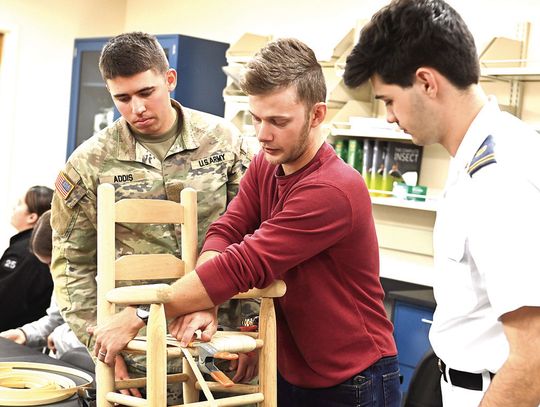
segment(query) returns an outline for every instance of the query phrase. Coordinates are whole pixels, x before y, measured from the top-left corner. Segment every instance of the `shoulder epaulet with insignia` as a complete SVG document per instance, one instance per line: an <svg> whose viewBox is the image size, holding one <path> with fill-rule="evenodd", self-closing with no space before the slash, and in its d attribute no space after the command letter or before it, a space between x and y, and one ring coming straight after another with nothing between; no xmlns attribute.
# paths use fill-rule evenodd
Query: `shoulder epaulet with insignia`
<svg viewBox="0 0 540 407"><path fill-rule="evenodd" d="M469 164L468 169L468 174L472 177L476 172L485 167L489 165L497 162L495 158L495 142L492 136L490 134L484 141Z"/></svg>

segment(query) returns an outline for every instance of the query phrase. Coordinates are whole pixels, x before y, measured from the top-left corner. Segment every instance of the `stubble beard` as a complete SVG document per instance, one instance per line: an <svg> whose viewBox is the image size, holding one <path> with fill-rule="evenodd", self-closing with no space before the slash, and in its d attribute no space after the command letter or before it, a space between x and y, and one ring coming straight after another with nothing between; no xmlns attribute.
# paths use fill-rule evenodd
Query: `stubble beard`
<svg viewBox="0 0 540 407"><path fill-rule="evenodd" d="M310 121L308 116L305 121L303 126L301 130L301 134L299 138L298 142L291 152L281 157L275 158L270 157L272 156L265 155L268 162L273 165L278 165L287 164L295 161L306 151L306 147L308 143L309 135L309 127Z"/></svg>

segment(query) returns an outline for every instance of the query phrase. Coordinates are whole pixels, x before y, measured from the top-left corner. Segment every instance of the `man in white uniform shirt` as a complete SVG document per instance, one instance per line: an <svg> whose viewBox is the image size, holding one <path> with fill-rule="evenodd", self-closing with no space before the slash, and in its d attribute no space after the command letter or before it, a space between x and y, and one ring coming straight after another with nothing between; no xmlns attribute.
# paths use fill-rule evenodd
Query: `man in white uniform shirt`
<svg viewBox="0 0 540 407"><path fill-rule="evenodd" d="M499 110L496 100L487 97L478 84L480 68L473 37L459 14L442 0L396 0L378 12L363 30L358 43L348 59L344 77L346 85L355 87L370 79L376 96L386 104L388 122L394 122L411 135L414 143L421 145L440 143L452 156L444 197L439 207L434 233L435 280L434 289L437 306L429 338L440 361L442 394L444 407L502 406L509 407L537 407L540 403L540 240L540 171L536 168L540 149L540 135L516 118Z"/></svg>

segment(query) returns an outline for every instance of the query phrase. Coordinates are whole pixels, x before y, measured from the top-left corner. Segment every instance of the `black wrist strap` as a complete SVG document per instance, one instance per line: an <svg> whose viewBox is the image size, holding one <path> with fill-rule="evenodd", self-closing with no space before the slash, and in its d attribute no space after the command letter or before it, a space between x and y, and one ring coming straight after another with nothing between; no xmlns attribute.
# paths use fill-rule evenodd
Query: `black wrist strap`
<svg viewBox="0 0 540 407"><path fill-rule="evenodd" d="M141 304L143 305L138 305L136 311L136 315L143 321L145 325L147 325L149 316L150 306L149 304Z"/></svg>

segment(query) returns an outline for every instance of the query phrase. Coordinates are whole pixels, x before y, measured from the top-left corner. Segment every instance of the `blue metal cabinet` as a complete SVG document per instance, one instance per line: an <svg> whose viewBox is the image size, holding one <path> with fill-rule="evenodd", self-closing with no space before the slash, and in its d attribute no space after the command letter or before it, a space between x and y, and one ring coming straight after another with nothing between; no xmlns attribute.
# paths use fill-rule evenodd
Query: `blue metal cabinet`
<svg viewBox="0 0 540 407"><path fill-rule="evenodd" d="M102 47L107 42L108 38L94 38L92 39L75 39L72 70L72 81L68 130L67 153L67 158L74 149L84 141L93 135L94 128L100 124L95 122L101 118L107 120L107 113L114 109L114 105L99 72L98 63Z"/></svg>
<svg viewBox="0 0 540 407"><path fill-rule="evenodd" d="M176 56L171 55L169 60L174 60L171 65L178 73L178 84L172 97L178 101L184 106L223 117L224 113L224 107L223 90L226 86L226 76L222 69L227 63L225 54L230 44L181 35L173 36L157 36L166 50L165 39L174 44L176 42L177 52Z"/></svg>
<svg viewBox="0 0 540 407"><path fill-rule="evenodd" d="M394 335L398 351L398 357L401 373L403 376L403 382L401 387L402 393L406 393L408 389L411 377L418 363L424 355L430 348L429 338L428 337L435 306L433 298L432 290L411 290L409 291L394 291L389 293L389 297L394 298L393 307L392 318L394 325Z"/></svg>
<svg viewBox="0 0 540 407"><path fill-rule="evenodd" d="M222 116L224 112L224 104L222 93L226 85L226 76L221 69L227 63L225 53L230 44L182 35L158 35L157 38L166 52L170 66L178 72L178 84L171 96L187 107ZM68 131L67 158L75 148L113 120L119 117L99 71L98 63L101 50L109 38L75 39L72 70L72 82Z"/></svg>

